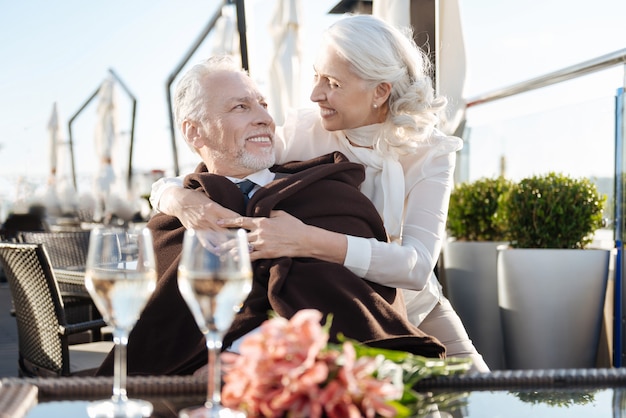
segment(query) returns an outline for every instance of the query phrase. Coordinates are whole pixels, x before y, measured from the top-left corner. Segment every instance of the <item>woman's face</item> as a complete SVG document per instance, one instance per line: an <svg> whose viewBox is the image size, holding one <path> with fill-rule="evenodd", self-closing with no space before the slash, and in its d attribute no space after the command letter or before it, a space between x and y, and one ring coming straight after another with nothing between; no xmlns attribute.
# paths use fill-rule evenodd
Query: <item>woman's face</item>
<svg viewBox="0 0 626 418"><path fill-rule="evenodd" d="M347 61L337 53L333 47L323 44L314 65L314 82L310 99L319 105L322 124L325 129L331 131L355 128L384 121L384 107L375 96L375 88L356 75Z"/></svg>

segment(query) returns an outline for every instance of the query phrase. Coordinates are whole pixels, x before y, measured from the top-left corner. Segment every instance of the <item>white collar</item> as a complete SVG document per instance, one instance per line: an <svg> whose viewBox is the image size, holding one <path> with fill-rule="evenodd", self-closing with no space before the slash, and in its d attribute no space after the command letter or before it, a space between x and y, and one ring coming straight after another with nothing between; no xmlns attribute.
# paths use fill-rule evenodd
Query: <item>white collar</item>
<svg viewBox="0 0 626 418"><path fill-rule="evenodd" d="M356 128L343 130L344 134L348 139L348 141L357 146L362 147L368 147L375 146L376 142L380 135L380 131L382 127L383 123L378 123L376 124L368 125Z"/></svg>
<svg viewBox="0 0 626 418"><path fill-rule="evenodd" d="M268 169L264 169L246 176L244 179L232 177L226 177L236 183L238 183L246 179L248 179L252 181L258 185L262 187L273 181L275 177L275 173L272 172Z"/></svg>
<svg viewBox="0 0 626 418"><path fill-rule="evenodd" d="M375 148L381 135L382 124L374 124L353 129L345 130L344 134L348 140L344 142L356 158L357 162L365 164L366 178L360 187L361 191L373 201L383 219L388 235L393 239L399 238L401 233L405 195L405 189L404 170L398 160L397 153L388 147L386 143L380 144L386 152Z"/></svg>

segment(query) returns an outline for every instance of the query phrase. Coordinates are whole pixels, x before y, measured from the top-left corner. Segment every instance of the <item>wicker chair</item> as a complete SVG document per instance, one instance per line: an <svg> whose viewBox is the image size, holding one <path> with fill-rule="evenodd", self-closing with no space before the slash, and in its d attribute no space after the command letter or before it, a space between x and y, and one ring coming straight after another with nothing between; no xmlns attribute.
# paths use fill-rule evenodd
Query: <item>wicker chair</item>
<svg viewBox="0 0 626 418"><path fill-rule="evenodd" d="M68 295L62 299L47 253L42 244L10 243L0 242L0 264L6 272L15 308L18 335L19 353L19 364L18 368L20 376L55 376L92 375L113 347L113 343L109 341L102 341L70 345L70 336L90 330L98 330L106 325L102 319L78 323L68 323L65 311L66 304L92 303L84 294Z"/></svg>
<svg viewBox="0 0 626 418"><path fill-rule="evenodd" d="M9 241L14 241L16 238L16 234L20 231L49 231L49 226L45 220L45 216L42 207L38 206L34 206L29 209L29 213L11 213L4 222L0 226L0 240Z"/></svg>
<svg viewBox="0 0 626 418"><path fill-rule="evenodd" d="M84 230L82 231L58 232L28 231L19 231L17 234L17 241L24 243L44 244L49 256L52 268L56 269L79 268L84 268L89 243L90 231Z"/></svg>
<svg viewBox="0 0 626 418"><path fill-rule="evenodd" d="M18 231L16 235L17 242L39 244L43 244L49 257L51 266L55 271L59 288L63 294L75 294L86 293L84 286L84 281L64 280L68 275L72 276L72 271L76 271L78 276L84 270L89 243L90 231L84 230L82 231L61 232L39 231ZM66 316L69 322L82 322L102 317L94 305L86 305L80 306L73 306L66 309ZM102 337L95 335L98 339Z"/></svg>

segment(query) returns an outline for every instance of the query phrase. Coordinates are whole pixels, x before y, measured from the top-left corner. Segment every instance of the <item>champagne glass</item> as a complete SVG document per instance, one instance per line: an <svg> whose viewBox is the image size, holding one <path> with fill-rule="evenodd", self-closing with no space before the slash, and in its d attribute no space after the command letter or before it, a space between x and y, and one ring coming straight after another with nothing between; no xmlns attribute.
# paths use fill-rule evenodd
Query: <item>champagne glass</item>
<svg viewBox="0 0 626 418"><path fill-rule="evenodd" d="M88 406L88 416L93 417L146 417L152 413L153 407L149 401L128 398L126 388L127 367L126 350L129 335L146 303L156 287L156 263L150 231L146 228L99 227L91 231L86 267L85 283L88 291L106 323L113 327L114 353L114 379L113 394L110 399L92 402Z"/></svg>
<svg viewBox="0 0 626 418"><path fill-rule="evenodd" d="M204 405L185 409L180 412L180 417L246 417L243 412L226 408L221 405L221 368L219 357L222 346L222 339L251 289L252 283L252 275L246 230L240 229L221 232L206 230L187 230L185 233L181 258L178 270L178 287L195 319L200 330L205 335L208 352L208 378L207 399Z"/></svg>

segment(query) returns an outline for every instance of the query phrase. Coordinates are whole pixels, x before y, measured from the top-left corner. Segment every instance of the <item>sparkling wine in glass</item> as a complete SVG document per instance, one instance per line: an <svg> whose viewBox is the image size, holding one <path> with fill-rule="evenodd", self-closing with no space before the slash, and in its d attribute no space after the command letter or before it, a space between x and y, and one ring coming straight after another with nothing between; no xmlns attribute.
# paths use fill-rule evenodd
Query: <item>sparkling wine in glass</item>
<svg viewBox="0 0 626 418"><path fill-rule="evenodd" d="M153 407L149 401L128 398L126 388L127 367L126 350L129 335L146 303L156 287L156 265L151 234L147 228L99 227L91 231L86 267L85 283L88 291L106 323L113 327L114 353L114 379L113 394L110 399L92 402L88 406L88 415L93 418L98 417L147 417L152 413Z"/></svg>
<svg viewBox="0 0 626 418"><path fill-rule="evenodd" d="M185 234L181 259L178 270L178 287L194 317L201 332L205 335L208 352L208 378L207 399L204 405L185 409L180 412L180 417L246 417L243 412L226 408L221 405L221 365L219 359L222 346L222 339L251 289L252 283L252 271L249 256L248 243L245 230L221 232L206 230L187 230Z"/></svg>

